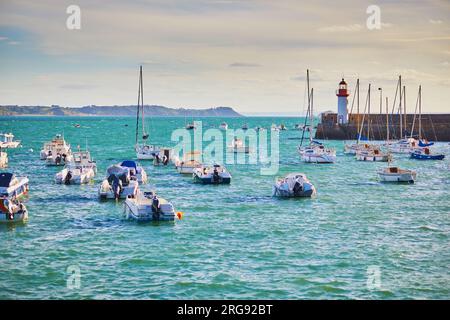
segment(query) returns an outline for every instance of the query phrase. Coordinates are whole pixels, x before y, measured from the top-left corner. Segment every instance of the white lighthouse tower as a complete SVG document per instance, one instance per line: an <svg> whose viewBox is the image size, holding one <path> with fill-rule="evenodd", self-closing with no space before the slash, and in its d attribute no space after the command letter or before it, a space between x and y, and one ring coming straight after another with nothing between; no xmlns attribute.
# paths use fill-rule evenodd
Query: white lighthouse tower
<svg viewBox="0 0 450 320"><path fill-rule="evenodd" d="M344 124L348 123L348 109L347 111L348 99L349 93L347 89L347 84L342 77L342 81L339 84L339 88L336 93L336 94L338 98L338 106L337 123L340 124Z"/></svg>

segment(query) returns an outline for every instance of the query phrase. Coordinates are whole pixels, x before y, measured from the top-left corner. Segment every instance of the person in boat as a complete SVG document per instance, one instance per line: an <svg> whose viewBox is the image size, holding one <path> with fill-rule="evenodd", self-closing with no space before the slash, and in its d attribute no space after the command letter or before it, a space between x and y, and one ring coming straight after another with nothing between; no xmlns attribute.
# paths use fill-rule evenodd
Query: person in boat
<svg viewBox="0 0 450 320"><path fill-rule="evenodd" d="M153 220L159 220L160 212L160 201L156 194L153 196L152 203L152 212Z"/></svg>
<svg viewBox="0 0 450 320"><path fill-rule="evenodd" d="M213 171L213 182L217 183L217 181L218 183L220 178L219 173L216 167L215 167Z"/></svg>

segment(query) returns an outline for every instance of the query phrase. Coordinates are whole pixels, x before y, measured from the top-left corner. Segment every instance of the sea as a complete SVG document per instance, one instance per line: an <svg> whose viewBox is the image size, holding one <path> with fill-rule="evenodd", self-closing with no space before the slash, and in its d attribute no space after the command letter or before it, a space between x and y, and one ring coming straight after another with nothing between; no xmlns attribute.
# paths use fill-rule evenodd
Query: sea
<svg viewBox="0 0 450 320"><path fill-rule="evenodd" d="M163 222L138 223L123 219L123 201L98 201L97 189L110 165L136 157L134 150L136 118L130 117L4 117L0 118L0 132L11 132L23 143L19 149L8 149L9 168L1 169L30 179L30 192L23 200L29 211L27 223L0 224L0 299L450 299L450 145L437 142L433 150L447 154L443 161L420 161L411 159L406 155L394 155L394 165L418 171L416 184L381 184L376 172L387 163L360 162L343 153L344 141L321 141L337 150L336 164L302 164L297 149L303 132L292 128L305 120L291 117L198 118L150 118L146 124L152 143L170 147L177 145L171 138L174 130L183 128L187 120L201 120L204 133L226 121L230 129L241 128L245 122L252 128L284 123L289 130L278 132L279 158L277 171L262 174L263 163L226 163L232 177L231 185L201 185L193 183L192 177L178 174L173 165L155 166L149 161L139 161L149 175L149 184L140 187L144 190L153 190L172 203L177 211L183 212L182 219L171 223ZM97 162L98 173L92 183L80 186L54 184L54 176L61 168L47 166L38 158L41 147L58 133L63 134L74 150L87 147ZM300 199L279 199L272 196L272 188L276 179L292 172L303 172L317 188L316 197Z"/></svg>

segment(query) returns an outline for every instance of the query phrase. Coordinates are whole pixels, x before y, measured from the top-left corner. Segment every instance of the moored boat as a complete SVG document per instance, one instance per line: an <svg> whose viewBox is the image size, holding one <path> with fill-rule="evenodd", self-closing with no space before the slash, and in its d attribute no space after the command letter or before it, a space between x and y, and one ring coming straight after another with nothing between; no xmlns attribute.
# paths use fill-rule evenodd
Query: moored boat
<svg viewBox="0 0 450 320"><path fill-rule="evenodd" d="M157 196L155 192L138 192L136 196L127 197L124 203L124 217L128 220L134 220L139 222L156 221L175 221L175 211L173 205L165 199Z"/></svg>
<svg viewBox="0 0 450 320"><path fill-rule="evenodd" d="M235 137L232 142L228 147L227 150L228 152L237 153L250 153L251 151L250 147L245 145L244 141Z"/></svg>
<svg viewBox="0 0 450 320"><path fill-rule="evenodd" d="M188 152L183 155L183 159L181 160L176 157L174 159L174 163L177 171L181 174L192 174L196 168L198 168L202 166L201 157L201 153L198 151L191 151L193 152Z"/></svg>
<svg viewBox="0 0 450 320"><path fill-rule="evenodd" d="M0 136L0 148L17 148L20 144L21 141L15 140L14 139L14 135L11 133L1 133Z"/></svg>
<svg viewBox="0 0 450 320"><path fill-rule="evenodd" d="M98 194L101 199L125 199L130 196L134 196L138 193L139 189L139 184L137 180L136 176L131 176L129 168L117 165L112 165L107 170L107 175L100 185L98 189Z"/></svg>
<svg viewBox="0 0 450 320"><path fill-rule="evenodd" d="M211 166L203 166L196 168L193 172L193 176L194 182L205 184L230 184L231 180L231 175L226 169L226 168L218 164L215 164Z"/></svg>
<svg viewBox="0 0 450 320"><path fill-rule="evenodd" d="M392 160L392 155L388 153L385 153L378 149L369 149L365 150L358 150L356 153L356 160L360 161L379 162L387 162Z"/></svg>
<svg viewBox="0 0 450 320"><path fill-rule="evenodd" d="M221 130L228 130L228 124L226 122L222 122L219 127Z"/></svg>
<svg viewBox="0 0 450 320"><path fill-rule="evenodd" d="M446 157L445 156L444 154L435 154L431 153L430 148L422 148L424 149L415 150L413 153L412 152L410 157L413 159L422 160L442 160Z"/></svg>
<svg viewBox="0 0 450 320"><path fill-rule="evenodd" d="M6 197L10 199L15 199L24 195L27 194L29 187L28 182L29 184L29 179L26 177L17 177L12 173L6 172L2 172L0 175L0 197Z"/></svg>
<svg viewBox="0 0 450 320"><path fill-rule="evenodd" d="M73 184L85 184L90 182L94 178L95 174L94 169L90 167L84 167L81 165L71 164L67 164L64 169L59 172L55 175L55 183L60 184L64 184L68 185Z"/></svg>
<svg viewBox="0 0 450 320"><path fill-rule="evenodd" d="M16 199L9 199L6 197L2 197L0 200L0 223L6 223L23 222L28 219L28 211L25 205L21 202Z"/></svg>
<svg viewBox="0 0 450 320"><path fill-rule="evenodd" d="M402 169L398 167L393 167L389 166L386 168L382 169L377 172L379 176L381 181L386 182L401 182L414 183L416 179L416 172L412 170Z"/></svg>
<svg viewBox="0 0 450 320"><path fill-rule="evenodd" d="M288 198L293 197L310 197L316 194L316 190L314 186L307 178L305 174L301 173L291 173L281 179L277 180L273 188L273 196L284 197Z"/></svg>

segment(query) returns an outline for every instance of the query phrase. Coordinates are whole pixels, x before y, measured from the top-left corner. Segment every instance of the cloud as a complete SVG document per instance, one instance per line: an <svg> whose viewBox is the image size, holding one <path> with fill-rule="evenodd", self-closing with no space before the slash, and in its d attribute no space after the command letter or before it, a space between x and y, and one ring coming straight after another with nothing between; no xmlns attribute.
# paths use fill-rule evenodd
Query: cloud
<svg viewBox="0 0 450 320"><path fill-rule="evenodd" d="M8 37L0 36L0 41L8 40Z"/></svg>
<svg viewBox="0 0 450 320"><path fill-rule="evenodd" d="M93 89L97 87L96 85L82 84L69 84L65 85L61 85L59 88L61 89L74 90L86 90Z"/></svg>
<svg viewBox="0 0 450 320"><path fill-rule="evenodd" d="M21 43L17 41L16 41L9 41L8 44L11 45L17 45Z"/></svg>
<svg viewBox="0 0 450 320"><path fill-rule="evenodd" d="M357 32L363 29L363 26L359 24L353 24L349 25L336 25L324 27L318 29L319 32L327 33L331 33L350 32Z"/></svg>
<svg viewBox="0 0 450 320"><path fill-rule="evenodd" d="M236 63L232 63L228 66L231 67L261 67L261 65L256 63L250 63L238 62L234 62Z"/></svg>
<svg viewBox="0 0 450 320"><path fill-rule="evenodd" d="M429 23L437 25L435 24L441 24L444 22L441 20L437 20L431 19L430 18Z"/></svg>

